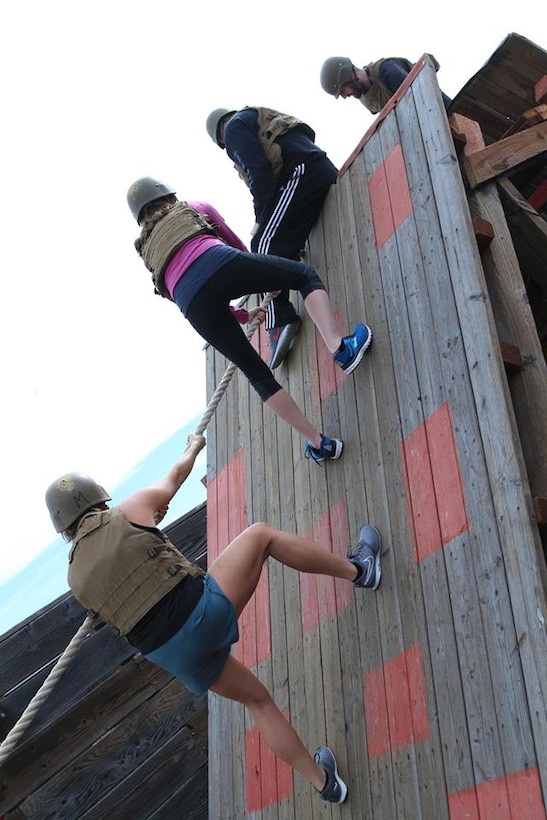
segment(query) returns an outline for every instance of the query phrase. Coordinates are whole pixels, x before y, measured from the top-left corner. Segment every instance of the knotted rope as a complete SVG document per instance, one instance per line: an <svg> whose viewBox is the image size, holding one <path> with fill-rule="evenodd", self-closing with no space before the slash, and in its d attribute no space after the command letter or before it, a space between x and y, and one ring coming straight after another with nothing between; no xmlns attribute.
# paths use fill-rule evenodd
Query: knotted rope
<svg viewBox="0 0 547 820"><path fill-rule="evenodd" d="M0 745L0 767L5 762L23 735L41 706L48 697L70 663L89 631L94 619L88 615L52 669L42 685L31 700L19 719ZM237 367L233 363L228 366L213 395L195 431L197 435L202 435L209 423ZM246 331L246 335L249 340L262 322L261 317L255 317ZM273 294L268 293L259 307L265 310L273 298Z"/></svg>

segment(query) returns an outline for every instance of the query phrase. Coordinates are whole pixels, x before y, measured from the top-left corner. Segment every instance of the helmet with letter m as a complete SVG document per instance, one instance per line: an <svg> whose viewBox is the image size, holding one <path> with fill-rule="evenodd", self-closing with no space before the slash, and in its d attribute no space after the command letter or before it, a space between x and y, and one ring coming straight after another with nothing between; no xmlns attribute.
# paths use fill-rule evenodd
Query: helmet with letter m
<svg viewBox="0 0 547 820"><path fill-rule="evenodd" d="M102 486L98 485L94 480L84 473L72 472L61 476L48 487L45 498L52 522L56 532L64 532L83 514L93 508L111 500L111 498Z"/></svg>

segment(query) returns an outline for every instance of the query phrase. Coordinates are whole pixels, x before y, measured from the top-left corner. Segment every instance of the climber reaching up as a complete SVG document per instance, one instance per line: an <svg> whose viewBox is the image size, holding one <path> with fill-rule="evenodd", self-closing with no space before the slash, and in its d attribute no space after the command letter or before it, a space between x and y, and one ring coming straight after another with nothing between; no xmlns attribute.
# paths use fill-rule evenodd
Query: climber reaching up
<svg viewBox="0 0 547 820"><path fill-rule="evenodd" d="M342 338L324 285L315 270L308 265L287 259L246 252L245 246L228 227L218 212L208 203L179 201L173 188L147 176L136 181L128 191L128 205L142 230L134 245L151 273L156 292L175 303L200 335L243 372L266 405L306 439L305 456L318 463L339 458L343 448L342 440L325 436L314 428L285 389L276 381L271 370L248 340L238 323L248 321L247 310L235 316L229 302L244 295L292 289L300 292L307 310L338 366L349 375L356 368L372 341L372 332L366 324L358 324L351 334Z"/></svg>

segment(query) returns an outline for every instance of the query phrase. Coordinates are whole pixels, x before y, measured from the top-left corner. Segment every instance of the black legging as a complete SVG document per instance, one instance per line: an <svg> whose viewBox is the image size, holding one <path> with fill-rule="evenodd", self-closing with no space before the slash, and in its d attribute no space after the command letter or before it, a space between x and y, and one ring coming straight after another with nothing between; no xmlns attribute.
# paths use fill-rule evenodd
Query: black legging
<svg viewBox="0 0 547 820"><path fill-rule="evenodd" d="M245 295L287 289L299 291L304 300L314 290L326 290L315 269L307 265L279 257L259 254L239 253L237 257L220 268L201 288L191 300L186 312L186 317L201 336L243 372L262 400L266 401L281 389L281 385L276 381L270 369L253 347L230 308L230 301Z"/></svg>

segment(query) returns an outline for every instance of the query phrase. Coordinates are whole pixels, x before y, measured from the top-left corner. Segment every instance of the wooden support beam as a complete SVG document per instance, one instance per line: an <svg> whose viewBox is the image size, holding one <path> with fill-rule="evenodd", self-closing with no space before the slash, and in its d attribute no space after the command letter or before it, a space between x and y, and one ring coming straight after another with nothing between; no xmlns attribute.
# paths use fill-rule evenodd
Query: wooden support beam
<svg viewBox="0 0 547 820"><path fill-rule="evenodd" d="M507 172L527 160L534 158L547 151L547 120L524 131L505 138L474 153L466 156L463 162L463 168L468 184L472 189Z"/></svg>
<svg viewBox="0 0 547 820"><path fill-rule="evenodd" d="M449 116L449 123L456 148L461 147L466 156L482 149L486 146L479 123L471 119L460 114L453 114Z"/></svg>

